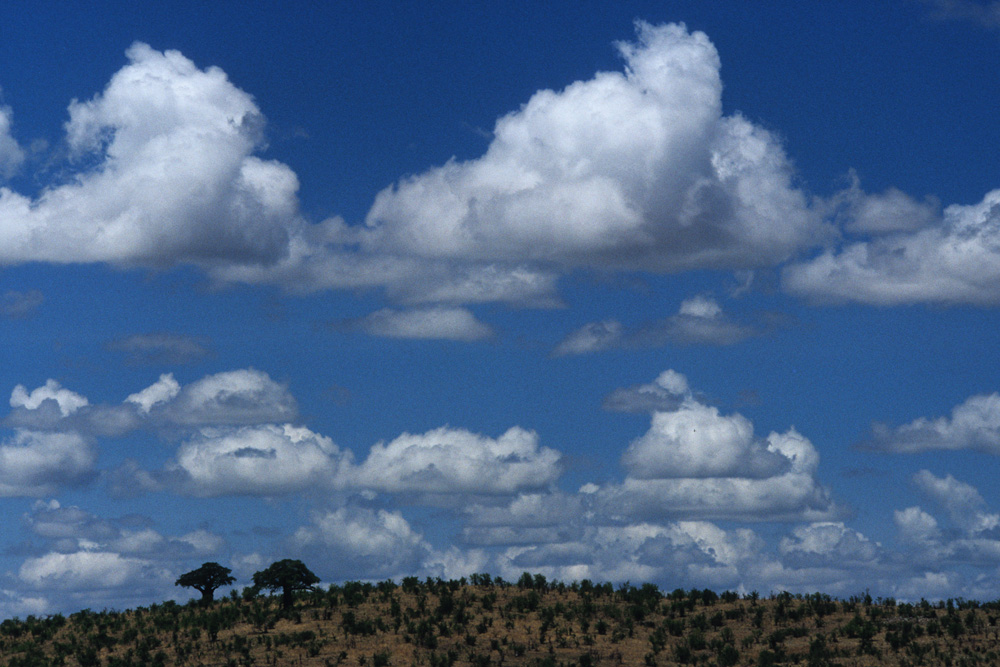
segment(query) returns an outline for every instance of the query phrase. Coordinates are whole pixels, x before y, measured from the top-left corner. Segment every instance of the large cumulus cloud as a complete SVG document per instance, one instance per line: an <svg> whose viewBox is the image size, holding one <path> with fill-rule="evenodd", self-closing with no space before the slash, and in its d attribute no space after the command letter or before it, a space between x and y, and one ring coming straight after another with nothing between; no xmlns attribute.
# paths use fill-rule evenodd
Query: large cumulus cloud
<svg viewBox="0 0 1000 667"><path fill-rule="evenodd" d="M812 443L793 428L784 433L773 432L763 439L754 436L752 423L740 414L722 415L716 407L704 405L689 390L686 378L675 372L667 372L644 394L636 390L622 395L626 409L631 401L661 394L679 402L674 408L652 410L650 430L627 447L621 459L628 474L622 482L594 488L599 507L610 517L620 520L648 520L658 518L760 520L798 520L815 521L834 518L842 512L833 501L828 490L815 479L820 457Z"/></svg>
<svg viewBox="0 0 1000 667"><path fill-rule="evenodd" d="M225 279L259 282L276 281L302 288L382 286L391 298L406 302L466 303L503 301L525 305L557 304L556 278L573 269L673 271L771 266L828 237L830 230L792 181L792 168L775 136L741 117L722 115L719 55L707 36L678 25L655 26L639 22L635 41L617 44L624 63L623 71L598 73L559 90L539 90L521 108L498 119L486 154L468 161L455 160L401 180L378 194L361 230L332 221L292 238L288 259L271 267L237 266L220 268L216 275Z"/></svg>
<svg viewBox="0 0 1000 667"><path fill-rule="evenodd" d="M28 262L105 262L117 265L166 266L183 262L273 262L286 254L289 232L297 223L297 177L287 166L252 155L262 145L264 118L250 95L235 87L218 67L201 70L177 51L160 52L138 42L126 51L130 63L114 75L104 91L87 101L72 101L65 127L67 144L80 171L67 182L46 188L35 200L6 189L0 189L0 265ZM13 160L10 147L0 149L9 166Z"/></svg>
<svg viewBox="0 0 1000 667"><path fill-rule="evenodd" d="M296 290L379 287L398 302L450 304L501 301L527 305L554 305L557 276L577 268L670 272L702 268L742 268L775 264L828 236L825 227L791 179L791 167L775 137L741 117L722 115L719 55L707 36L682 26L637 24L637 40L618 44L624 71L600 73L559 90L539 90L519 109L499 118L487 153L468 162L453 161L401 180L378 194L361 228L335 218L310 225L298 214L296 175L286 165L262 159L264 117L251 96L233 85L219 68L201 69L181 54L136 43L127 52L128 62L93 99L71 102L65 130L75 175L32 198L7 189L0 190L0 265L30 262L103 262L121 266L201 265L220 281L276 282ZM19 159L9 139L1 150L7 172ZM10 113L3 109L0 137L8 137Z"/></svg>
<svg viewBox="0 0 1000 667"><path fill-rule="evenodd" d="M765 132L739 117L722 117L718 54L704 33L690 33L681 25L659 26L639 23L637 42L618 44L625 63L625 72L603 72L558 91L540 90L521 109L498 120L490 147L483 157L467 162L453 162L405 180L379 194L366 222L375 231L370 243L427 257L511 261L529 260L568 266L594 266L672 271L691 268L759 265L779 261L814 238L818 231L801 195L788 187L789 168L777 143Z"/></svg>

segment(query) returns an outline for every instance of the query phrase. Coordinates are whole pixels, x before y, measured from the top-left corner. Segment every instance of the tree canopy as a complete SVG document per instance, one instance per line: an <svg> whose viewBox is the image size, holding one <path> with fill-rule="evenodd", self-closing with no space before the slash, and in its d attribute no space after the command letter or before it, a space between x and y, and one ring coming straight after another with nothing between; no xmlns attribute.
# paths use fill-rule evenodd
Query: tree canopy
<svg viewBox="0 0 1000 667"><path fill-rule="evenodd" d="M231 570L215 562L206 562L199 568L183 574L176 580L175 585L193 588L199 591L202 595L202 603L207 604L214 600L214 591L222 586L233 584L236 580L231 575Z"/></svg>
<svg viewBox="0 0 1000 667"><path fill-rule="evenodd" d="M321 580L299 560L285 559L274 563L264 570L254 573L253 578L254 585L259 588L273 591L282 590L282 606L287 609L291 607L294 599L294 593L303 590L309 590Z"/></svg>

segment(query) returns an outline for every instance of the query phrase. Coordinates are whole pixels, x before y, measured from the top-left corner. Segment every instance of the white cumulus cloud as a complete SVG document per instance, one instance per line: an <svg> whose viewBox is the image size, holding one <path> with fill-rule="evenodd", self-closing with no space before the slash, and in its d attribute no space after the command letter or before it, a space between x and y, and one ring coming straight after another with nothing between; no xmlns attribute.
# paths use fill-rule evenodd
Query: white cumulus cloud
<svg viewBox="0 0 1000 667"><path fill-rule="evenodd" d="M1000 454L1000 393L972 396L952 410L950 417L920 418L902 426L892 428L884 424L876 424L870 437L860 445L865 448L896 453L914 453L932 450L951 450L970 449L992 454Z"/></svg>
<svg viewBox="0 0 1000 667"><path fill-rule="evenodd" d="M926 469L914 473L913 482L919 490L945 508L954 524L960 527L970 535L974 535L1000 527L1000 515L986 511L986 502L976 488L955 478L951 474L939 478Z"/></svg>
<svg viewBox="0 0 1000 667"><path fill-rule="evenodd" d="M617 44L624 63L623 71L601 72L558 90L542 90L496 122L491 144L482 156L468 161L454 160L401 180L378 194L360 230L334 219L291 236L288 258L272 266L220 266L214 274L222 280L281 283L297 289L383 287L390 298L407 303L478 303L492 300L532 306L557 304L557 277L578 268L672 272L696 269L743 269L777 264L831 236L831 230L792 182L793 169L776 137L741 117L722 115L719 54L706 35L676 24L656 26L639 22L635 41Z"/></svg>
<svg viewBox="0 0 1000 667"><path fill-rule="evenodd" d="M841 512L826 489L815 478L820 456L811 442L793 428L784 433L773 432L762 440L754 436L752 423L740 414L722 415L717 408L705 405L692 396L685 377L673 371L662 374L655 383L623 390L606 400L606 407L623 410L652 407L651 428L626 449L621 460L628 473L623 482L608 484L593 491L599 510L613 520L647 520L667 517L700 520L797 520L818 521L836 519Z"/></svg>
<svg viewBox="0 0 1000 667"><path fill-rule="evenodd" d="M309 554L326 576L341 577L362 569L369 577L397 577L408 576L421 569L423 562L432 552L432 548L398 511L376 510L343 507L335 510L314 513L311 524L299 528L292 537L292 544Z"/></svg>
<svg viewBox="0 0 1000 667"><path fill-rule="evenodd" d="M15 574L18 587L26 593L40 593L56 601L54 610L65 613L84 608L125 608L162 600L174 594L172 583L176 575L164 566L145 559L126 556L110 551L85 549L66 553L52 551L39 556L26 559Z"/></svg>
<svg viewBox="0 0 1000 667"><path fill-rule="evenodd" d="M53 495L61 486L82 484L92 477L97 454L88 440L77 433L45 433L17 430L13 437L0 442L0 496L40 496Z"/></svg>
<svg viewBox="0 0 1000 667"><path fill-rule="evenodd" d="M181 262L274 262L286 253L290 230L299 224L297 209L297 177L286 165L259 159L252 154L262 144L263 117L250 95L236 88L219 68L200 69L177 51L160 52L138 42L127 50L129 63L114 75L103 92L88 100L71 102L65 137L77 164L94 164L64 184L51 186L34 199L0 188L0 265L30 262L105 262L117 265L165 266Z"/></svg>
<svg viewBox="0 0 1000 667"><path fill-rule="evenodd" d="M268 424L236 428L203 428L197 436L181 445L173 462L167 466L166 476L179 491L199 496L242 495L272 496L330 486L337 475L343 456L332 440L302 427Z"/></svg>
<svg viewBox="0 0 1000 667"><path fill-rule="evenodd" d="M37 388L30 392L22 385L17 385L13 390L9 401L11 406L15 408L22 407L32 411L38 409L45 400L52 400L57 404L60 412L64 417L69 415L89 404L87 398L62 387L60 383L50 378L43 386Z"/></svg>
<svg viewBox="0 0 1000 667"><path fill-rule="evenodd" d="M800 194L789 186L790 168L779 146L767 133L738 117L722 117L718 53L705 35L676 25L637 24L637 41L617 45L625 62L624 72L603 72L558 91L540 90L521 109L498 120L493 141L483 157L467 162L453 162L405 180L379 194L367 218L378 246L429 257L555 262L563 265L638 268L666 271L694 268L759 265L779 261L814 239L819 231Z"/></svg>
<svg viewBox="0 0 1000 667"><path fill-rule="evenodd" d="M818 565L855 566L871 564L879 557L880 545L870 540L862 534L845 526L842 522L817 522L795 528L791 537L784 537L779 544L779 551L787 560L801 566Z"/></svg>
<svg viewBox="0 0 1000 667"><path fill-rule="evenodd" d="M203 425L232 425L290 421L297 417L297 403L287 388L271 379L267 373L249 368L213 374L185 386L169 400L163 399L164 418L175 424L192 426ZM172 375L162 376L158 382L146 390L153 393L132 395L128 400L147 401L165 396L173 392Z"/></svg>
<svg viewBox="0 0 1000 667"><path fill-rule="evenodd" d="M617 389L606 397L602 405L604 409L623 412L650 412L675 410L687 399L692 396L686 376L669 368L660 374L654 382Z"/></svg>
<svg viewBox="0 0 1000 667"><path fill-rule="evenodd" d="M361 487L391 493L448 494L512 494L524 490L544 488L553 483L561 472L559 452L539 445L537 433L514 426L496 439L459 429L441 427L422 434L403 434L388 443L378 443L372 447L366 460L352 472L352 483Z"/></svg>
<svg viewBox="0 0 1000 667"><path fill-rule="evenodd" d="M153 406L172 400L179 394L181 389L180 385L174 378L173 374L169 373L161 375L158 381L139 392L130 395L126 398L126 402L136 404L142 414L148 414Z"/></svg>
<svg viewBox="0 0 1000 667"><path fill-rule="evenodd" d="M778 448L754 440L752 423L740 414L726 416L720 415L718 409L689 400L673 412L654 412L650 431L629 445L622 458L622 462L631 477L638 479L731 477L764 478L781 474L790 468L792 462L782 454Z"/></svg>
<svg viewBox="0 0 1000 667"><path fill-rule="evenodd" d="M933 516L915 506L893 512L894 522L902 539L910 544L923 545L936 543L943 536L937 521Z"/></svg>
<svg viewBox="0 0 1000 667"><path fill-rule="evenodd" d="M813 259L788 266L783 273L783 286L789 292L818 301L842 302L853 301L877 305L894 305L914 303L969 304L988 306L1000 304L1000 189L988 192L981 202L971 205L953 205L946 208L941 218L914 231L903 231L848 243L841 248L828 250ZM910 203L882 201L882 208L912 207Z"/></svg>

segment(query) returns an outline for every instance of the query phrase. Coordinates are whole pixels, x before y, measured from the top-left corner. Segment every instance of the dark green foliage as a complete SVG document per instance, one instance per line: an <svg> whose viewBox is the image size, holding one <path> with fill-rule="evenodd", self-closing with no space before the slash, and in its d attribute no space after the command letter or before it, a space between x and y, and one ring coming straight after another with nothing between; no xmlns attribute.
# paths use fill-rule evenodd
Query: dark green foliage
<svg viewBox="0 0 1000 667"><path fill-rule="evenodd" d="M74 656L81 667L99 667L101 663L97 649L91 646L80 648Z"/></svg>
<svg viewBox="0 0 1000 667"><path fill-rule="evenodd" d="M214 599L214 593L218 588L235 583L235 578L231 576L231 570L214 562L207 562L195 570L182 574L174 584L178 586L193 588L202 594L202 604L210 604Z"/></svg>
<svg viewBox="0 0 1000 667"><path fill-rule="evenodd" d="M488 587L493 585L493 581L491 575L483 573L475 573L469 576L470 585Z"/></svg>
<svg viewBox="0 0 1000 667"><path fill-rule="evenodd" d="M717 660L719 667L734 667L739 661L739 651L731 644L727 643L717 650Z"/></svg>
<svg viewBox="0 0 1000 667"><path fill-rule="evenodd" d="M832 664L833 655L827 643L826 638L821 632L813 638L809 645L808 662L808 667L827 667Z"/></svg>
<svg viewBox="0 0 1000 667"><path fill-rule="evenodd" d="M353 611L345 611L342 615L341 627L346 635L357 635L361 636L374 635L377 631L376 623L369 619L358 620Z"/></svg>
<svg viewBox="0 0 1000 667"><path fill-rule="evenodd" d="M757 667L772 667L778 663L778 656L775 652L768 650L763 650L758 654Z"/></svg>
<svg viewBox="0 0 1000 667"><path fill-rule="evenodd" d="M299 560L285 559L274 563L264 570L254 573L253 578L254 585L260 589L282 592L282 607L287 610L291 608L294 601L294 594L299 591L311 590L313 586L321 580Z"/></svg>

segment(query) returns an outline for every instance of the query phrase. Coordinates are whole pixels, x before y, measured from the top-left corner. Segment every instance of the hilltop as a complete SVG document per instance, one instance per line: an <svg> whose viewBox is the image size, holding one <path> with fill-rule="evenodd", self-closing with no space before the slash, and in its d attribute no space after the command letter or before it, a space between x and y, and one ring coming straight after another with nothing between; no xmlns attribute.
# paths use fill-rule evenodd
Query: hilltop
<svg viewBox="0 0 1000 667"><path fill-rule="evenodd" d="M653 586L547 582L543 576L526 574L515 584L481 574L456 581L406 579L376 583L351 582L299 594L291 610L282 610L279 597L261 596L251 587L209 604L168 602L126 611L83 611L66 616L6 620L0 623L0 663L9 667L124 667L294 665L369 667L529 665L538 667L613 665L677 665L758 666L806 664L810 667L888 665L913 666L997 664L1000 659L1000 604L958 600L909 604L862 595L840 600L822 594L794 595L786 592L765 596L693 589L664 592Z"/></svg>

